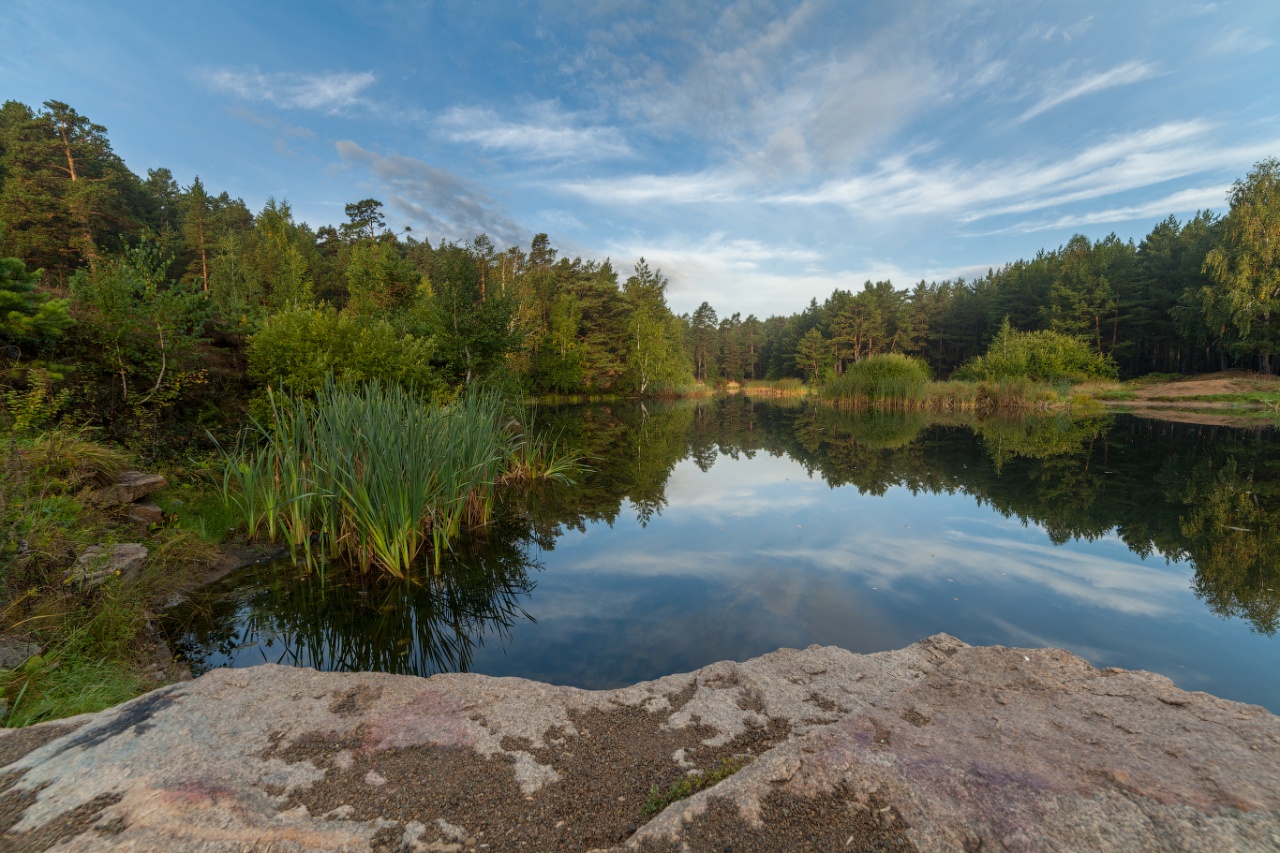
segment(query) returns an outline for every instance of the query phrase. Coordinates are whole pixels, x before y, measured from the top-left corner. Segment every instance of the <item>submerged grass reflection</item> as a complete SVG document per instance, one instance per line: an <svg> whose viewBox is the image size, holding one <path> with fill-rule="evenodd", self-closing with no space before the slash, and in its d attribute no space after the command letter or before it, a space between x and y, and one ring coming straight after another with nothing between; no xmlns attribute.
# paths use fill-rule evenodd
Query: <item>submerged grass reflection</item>
<svg viewBox="0 0 1280 853"><path fill-rule="evenodd" d="M377 671L426 676L436 672L469 670L475 651L489 638L504 642L516 622L533 619L521 605L536 586L530 575L538 567L515 542L472 537L467 545L451 550L439 575L424 570L401 577L365 574L350 568L331 568L322 575L301 573L295 566L277 564L258 567L228 583L203 592L168 617L167 627L175 650L197 674L221 665L246 665L266 662L336 671Z"/></svg>

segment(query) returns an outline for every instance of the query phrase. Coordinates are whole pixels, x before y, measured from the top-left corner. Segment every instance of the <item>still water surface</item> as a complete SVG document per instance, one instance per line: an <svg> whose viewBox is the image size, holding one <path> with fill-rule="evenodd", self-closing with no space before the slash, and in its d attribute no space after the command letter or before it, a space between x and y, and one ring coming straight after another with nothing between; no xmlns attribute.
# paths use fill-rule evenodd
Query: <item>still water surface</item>
<svg viewBox="0 0 1280 853"><path fill-rule="evenodd" d="M918 416L845 414L805 407L788 408L732 397L671 405L571 407L538 413L541 423L592 453L594 469L577 488L543 488L505 508L500 523L457 549L441 580L364 578L335 569L309 576L286 564L251 567L201 592L167 616L172 645L196 670L274 662L336 670L367 669L424 675L445 669L518 676L591 688L612 687L787 647L832 643L860 653L896 648L943 631L975 644L1064 647L1098 665L1148 669L1165 674L1180 686L1280 709L1280 532L1280 444L1274 431L1174 424L1125 416L937 423Z"/></svg>

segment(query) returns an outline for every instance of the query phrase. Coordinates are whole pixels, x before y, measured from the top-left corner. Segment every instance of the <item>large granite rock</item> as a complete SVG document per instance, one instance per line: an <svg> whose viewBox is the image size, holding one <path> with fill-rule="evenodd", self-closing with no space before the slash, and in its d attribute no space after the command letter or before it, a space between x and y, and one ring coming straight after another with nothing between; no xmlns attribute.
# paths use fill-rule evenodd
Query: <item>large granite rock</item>
<svg viewBox="0 0 1280 853"><path fill-rule="evenodd" d="M1280 720L1262 709L1176 689L1166 678L1148 673L1096 669L1064 651L972 647L940 634L900 650L863 656L835 648L786 649L740 664L727 662L619 690L594 692L476 675L438 675L427 680L378 674L327 674L275 666L212 672L192 682L167 687L102 713L0 734L0 848L17 850L586 850L1179 851L1280 850ZM642 809L649 791L733 755L754 755L754 762L716 785L651 816Z"/></svg>

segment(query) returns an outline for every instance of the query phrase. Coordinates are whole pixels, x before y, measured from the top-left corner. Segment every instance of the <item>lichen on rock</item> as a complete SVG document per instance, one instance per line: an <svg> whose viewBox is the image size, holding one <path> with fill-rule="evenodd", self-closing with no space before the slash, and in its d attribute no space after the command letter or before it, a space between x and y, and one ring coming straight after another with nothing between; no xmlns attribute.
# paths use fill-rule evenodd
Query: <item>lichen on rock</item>
<svg viewBox="0 0 1280 853"><path fill-rule="evenodd" d="M0 846L15 849L58 849L277 850L696 850L851 849L916 850L1280 850L1280 720L1263 709L1179 690L1158 674L1096 669L1065 651L974 647L940 634L896 651L861 656L831 646L781 650L743 663L726 662L613 691L587 691L516 679L452 673L427 679L371 673L326 673L275 666L216 671L97 714L0 735ZM741 770L652 817L643 810L650 790L738 756Z"/></svg>

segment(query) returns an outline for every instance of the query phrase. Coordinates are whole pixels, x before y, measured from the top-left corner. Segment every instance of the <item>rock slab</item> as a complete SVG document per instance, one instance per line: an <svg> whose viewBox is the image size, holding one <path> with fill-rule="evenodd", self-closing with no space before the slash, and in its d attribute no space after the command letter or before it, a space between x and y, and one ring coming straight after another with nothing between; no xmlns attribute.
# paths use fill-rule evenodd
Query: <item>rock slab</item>
<svg viewBox="0 0 1280 853"><path fill-rule="evenodd" d="M1263 709L1180 690L1152 673L1096 669L1065 651L975 647L939 634L900 650L860 656L834 647L787 648L744 663L724 662L615 691L587 691L510 678L446 673L427 679L371 673L335 674L273 666L213 671L192 682L166 687L104 712L0 734L0 848L8 850L584 850L1178 851L1280 850L1280 720ZM645 812L646 797L692 771L712 769L733 755L752 758L737 774L654 815Z"/></svg>
<svg viewBox="0 0 1280 853"><path fill-rule="evenodd" d="M167 485L167 480L160 474L131 471L125 471L119 475L114 483L90 493L87 500L92 504L104 508L108 508L127 505L147 496Z"/></svg>
<svg viewBox="0 0 1280 853"><path fill-rule="evenodd" d="M146 563L149 553L145 546L135 543L128 543L109 546L95 545L88 548L78 557L76 562L67 574L67 579L83 586L96 586L113 577L132 579L140 575Z"/></svg>

